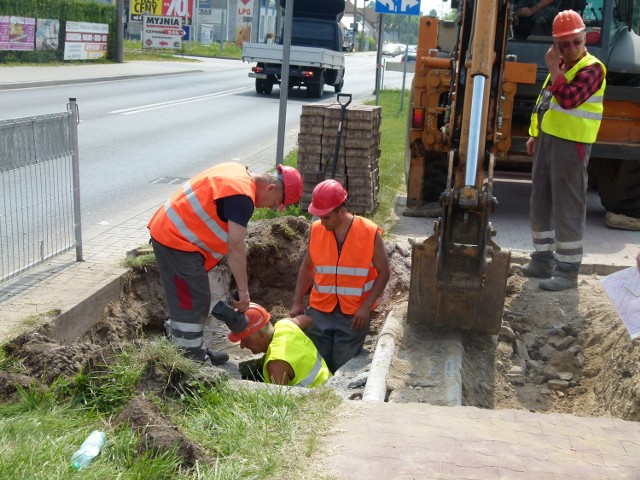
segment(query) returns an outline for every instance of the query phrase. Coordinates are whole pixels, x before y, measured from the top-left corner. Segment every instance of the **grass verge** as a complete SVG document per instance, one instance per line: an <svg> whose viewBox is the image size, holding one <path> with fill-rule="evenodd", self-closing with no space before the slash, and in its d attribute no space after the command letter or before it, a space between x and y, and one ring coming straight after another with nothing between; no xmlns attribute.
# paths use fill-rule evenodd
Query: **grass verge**
<svg viewBox="0 0 640 480"><path fill-rule="evenodd" d="M239 388L223 380L212 383L196 383L187 390L162 396L151 390L144 393L182 433L189 440L197 444L210 460L186 467L175 451L148 451L140 453L143 440L128 424L113 427L113 418L130 399L139 395L152 369L155 382L171 384L175 378L197 371L195 364L183 358L168 340L160 339L136 346L128 345L107 364L99 365L68 380L60 379L48 388L21 389L20 401L0 404L0 479L60 479L72 476L68 469L71 456L93 429L106 431L108 441L103 451L90 466L74 475L90 479L228 479L313 478L307 466L316 441L316 433L324 428L340 399L329 389L318 389L301 396L285 389L255 389Z"/></svg>
<svg viewBox="0 0 640 480"><path fill-rule="evenodd" d="M124 57L125 61L139 61L143 60L154 61L186 61L193 62L192 58L183 58L184 55L189 56L217 58L233 58L240 59L242 55L242 48L231 42L225 42L222 47L218 42L211 45L205 45L198 42L182 42L182 49L176 50L142 49L142 43L138 40L125 40L124 51Z"/></svg>

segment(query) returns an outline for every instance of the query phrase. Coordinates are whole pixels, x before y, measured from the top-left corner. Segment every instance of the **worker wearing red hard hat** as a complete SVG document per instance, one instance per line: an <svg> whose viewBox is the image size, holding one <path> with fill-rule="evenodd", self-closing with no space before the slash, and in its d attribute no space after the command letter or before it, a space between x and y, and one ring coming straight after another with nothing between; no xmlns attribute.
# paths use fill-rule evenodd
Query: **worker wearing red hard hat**
<svg viewBox="0 0 640 480"><path fill-rule="evenodd" d="M295 168L279 165L275 173L254 174L241 164L230 162L214 166L190 179L158 210L148 224L152 243L166 295L170 317L164 328L170 338L183 349L188 357L217 364L227 362L228 354L208 350L203 341L204 326L209 313L211 296L207 273L226 255L239 294L234 306L243 312L250 304L246 259L245 240L248 222L255 208L281 208L299 202L303 188L301 175Z"/></svg>
<svg viewBox="0 0 640 480"><path fill-rule="evenodd" d="M596 139L602 118L604 93L606 86L606 67L595 57L587 52L585 26L580 14L572 10L564 10L557 14L552 26L554 42L545 55L545 61L549 71L533 112L529 132L531 136L527 142L528 153L534 156L532 172L532 191L530 205L530 216L534 249L530 261L521 269L526 276L540 278L539 287L545 290L555 291L577 288L577 279L583 256L583 236L586 212L587 168L592 146Z"/></svg>
<svg viewBox="0 0 640 480"><path fill-rule="evenodd" d="M326 362L330 370L334 372L361 351L368 330L371 312L390 278L389 263L379 227L370 220L349 213L347 209L347 191L336 180L325 180L314 187L309 212L320 218L312 224L308 248L299 271L290 315L295 316L304 313L303 299L311 287L307 314L314 320L307 333Z"/></svg>
<svg viewBox="0 0 640 480"><path fill-rule="evenodd" d="M305 315L278 320L273 326L270 322L270 314L260 305L251 303L244 313L248 321L247 327L241 332L237 333L229 332L228 337L231 342L240 342L241 348L249 349L253 354L265 353L261 374L265 382L273 384L306 387L316 387L322 385L332 376L324 360L312 342L303 331L308 328L311 323L311 318Z"/></svg>

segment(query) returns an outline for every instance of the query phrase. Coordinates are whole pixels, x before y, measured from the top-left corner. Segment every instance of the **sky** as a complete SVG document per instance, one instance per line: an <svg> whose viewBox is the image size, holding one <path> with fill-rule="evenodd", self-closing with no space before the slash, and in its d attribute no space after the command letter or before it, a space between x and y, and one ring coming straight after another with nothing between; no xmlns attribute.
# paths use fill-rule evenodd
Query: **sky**
<svg viewBox="0 0 640 480"><path fill-rule="evenodd" d="M440 0L421 0L420 11L424 14L428 14L434 8L439 15L442 8L442 12L445 13L451 10L451 4L450 0L443 2Z"/></svg>

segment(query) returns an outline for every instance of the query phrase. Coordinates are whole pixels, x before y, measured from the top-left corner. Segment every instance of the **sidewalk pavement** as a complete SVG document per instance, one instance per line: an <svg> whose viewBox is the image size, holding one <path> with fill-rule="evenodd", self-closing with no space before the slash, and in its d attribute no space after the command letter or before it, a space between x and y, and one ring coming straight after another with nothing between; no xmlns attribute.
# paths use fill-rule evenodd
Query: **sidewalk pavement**
<svg viewBox="0 0 640 480"><path fill-rule="evenodd" d="M22 66L0 67L0 90L49 86L55 85L119 80L142 77L148 77L189 73L208 70L223 70L229 62L238 62L234 59L214 59L185 57L186 61L182 62L140 61L108 64L82 63L67 64L53 67L49 66Z"/></svg>
<svg viewBox="0 0 640 480"><path fill-rule="evenodd" d="M640 423L608 418L584 418L567 415L552 415L510 410L495 411L464 407L439 407L422 404L404 404L344 402L337 429L325 439L324 468L340 479L581 479L640 479ZM25 329L32 328L38 317L54 310L67 311L79 308L102 311L100 303L109 297L108 290L120 289L120 278L125 271L119 264L126 252L148 242L147 222L155 211L153 207L113 227L101 235L84 243L84 262L75 262L75 253L65 254L0 286L0 342ZM54 82L100 81L148 74L159 75L200 68L191 64L165 65L158 62L132 62L127 64L60 67L23 67L1 68L0 89L14 88L9 85L33 86L35 81L50 85ZM640 240L640 233L609 230L603 224L604 213L596 197L591 193L586 238L585 272L604 274L633 264ZM527 212L529 185L525 182L496 183L496 197L509 198L491 219L498 232L497 244L511 248L521 259L531 247ZM391 233L404 242L410 237L425 237L433 231L433 220L400 216ZM275 144L272 152L263 152L250 159L243 159L252 169L260 170L260 159L275 157ZM288 148L295 146L296 134L287 137Z"/></svg>

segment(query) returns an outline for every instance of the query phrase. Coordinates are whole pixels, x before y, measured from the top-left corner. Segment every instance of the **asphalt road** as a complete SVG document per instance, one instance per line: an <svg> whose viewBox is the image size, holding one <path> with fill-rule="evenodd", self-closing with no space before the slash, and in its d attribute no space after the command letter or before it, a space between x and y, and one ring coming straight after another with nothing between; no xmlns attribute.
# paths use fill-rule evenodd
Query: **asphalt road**
<svg viewBox="0 0 640 480"><path fill-rule="evenodd" d="M0 120L65 111L69 97L76 98L80 113L79 141L83 235L87 241L112 226L164 201L182 181L215 164L236 159L240 161L270 149L277 142L279 103L279 88L275 87L270 96L256 95L253 80L248 77L250 65L236 60L212 59L203 63L199 71L175 75L81 84L63 85L0 91ZM348 56L343 93L353 93L354 99L371 98L375 83L375 54ZM315 102L331 102L336 97L329 86L322 99L308 99L304 89L291 91L287 107L286 135L296 137L302 105ZM271 153L264 158L264 170L275 166L275 157Z"/></svg>

